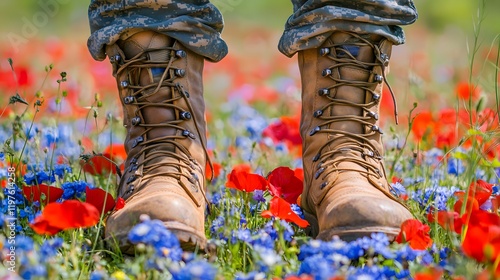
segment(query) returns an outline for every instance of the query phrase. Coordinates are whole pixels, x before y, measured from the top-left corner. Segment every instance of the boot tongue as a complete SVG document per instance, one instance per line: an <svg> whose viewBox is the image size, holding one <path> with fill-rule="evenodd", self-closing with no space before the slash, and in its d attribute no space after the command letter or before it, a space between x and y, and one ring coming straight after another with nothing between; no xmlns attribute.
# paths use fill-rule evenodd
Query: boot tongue
<svg viewBox="0 0 500 280"><path fill-rule="evenodd" d="M372 63L375 59L373 49L369 46L360 46L355 44L362 42L359 38L354 37L346 33L336 33L332 39L334 44L343 44L342 48L352 55L358 60L363 62ZM380 41L383 37L376 35L371 35L366 39L372 42L376 42ZM344 55L347 56L347 54Z"/></svg>
<svg viewBox="0 0 500 280"><path fill-rule="evenodd" d="M131 59L141 52L150 49L154 49L163 48L172 44L171 39L165 35L153 32L141 32L133 35L125 40L118 41L117 43L123 51L127 58L127 59ZM153 82L158 82L166 69L164 68L146 68L141 73L139 83L143 86L149 85ZM150 51L144 54L148 59L149 61L162 62L168 61L171 53L167 50L159 50L157 51Z"/></svg>
<svg viewBox="0 0 500 280"><path fill-rule="evenodd" d="M369 63L375 62L375 56L372 47L364 44L360 45L364 41L345 33L337 33L332 36L332 40L335 45L341 45L340 48L346 51L338 50L337 55L341 58L349 58L353 57L358 61ZM353 173L360 174L355 170L362 171L366 171L365 167L344 158L355 158L362 161L362 156L358 151L354 151L350 149L349 148L335 156L339 160L337 164L337 168L345 170L353 170ZM338 90L336 97L340 99L347 100L354 103L364 103L365 99L364 92L358 88L351 86L341 86ZM340 67L339 72L342 79L356 81L368 81L369 74L354 70L352 67ZM354 134L359 134L364 133L364 127L359 123L351 120L332 124L332 128ZM363 113L361 109L353 107L335 105L334 112L342 112L347 115L359 115ZM348 137L341 137L329 146L333 149L337 149L338 146L353 141ZM369 41L376 42L370 38ZM372 69L365 69L369 71ZM375 40L380 39L372 38Z"/></svg>
<svg viewBox="0 0 500 280"><path fill-rule="evenodd" d="M172 45L172 39L162 34L149 31L136 33L125 40L118 41L117 43L124 53L127 59L132 59L140 53L144 52L142 57L146 57L147 63L154 62L159 62L166 63L170 58L170 50L166 50L148 51L152 49L161 49ZM133 84L140 86L147 86L159 83L166 69L167 68L155 67L150 68L136 68L135 70L140 72L130 73L129 78ZM175 120L175 110L158 106L148 106L140 110L143 117L142 123L147 124L160 124ZM161 88L155 93L156 86L143 92L142 96L136 96L143 102L157 104L173 98L170 88ZM162 127L150 129L146 135L147 140L153 140L153 139L170 135L175 135L177 129ZM166 151L175 152L175 146L171 144L165 144L147 152L149 154L155 151ZM148 161L147 164L156 163L162 161L162 157L157 157ZM169 78L169 72L165 78Z"/></svg>

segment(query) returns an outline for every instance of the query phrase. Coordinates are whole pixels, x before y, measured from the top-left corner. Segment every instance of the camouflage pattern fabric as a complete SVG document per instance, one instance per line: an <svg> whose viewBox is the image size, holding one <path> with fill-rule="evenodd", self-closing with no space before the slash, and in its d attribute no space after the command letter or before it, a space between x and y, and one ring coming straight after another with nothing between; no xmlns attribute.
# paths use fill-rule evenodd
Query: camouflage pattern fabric
<svg viewBox="0 0 500 280"><path fill-rule="evenodd" d="M91 35L88 41L88 47L93 57L98 60L105 59L105 46L115 43L118 39L125 39L137 32L144 30L154 30L165 34L177 40L191 50L203 56L210 61L220 61L228 52L227 46L220 36L223 28L223 21L222 16L218 9L207 0L92 0L89 7L89 20L91 31ZM366 34L377 34L387 37L395 44L404 44L405 37L400 25L410 24L417 19L417 13L412 0L292 0L294 12L287 21L278 48L284 54L291 57L298 51L311 48L318 48L335 30L348 31Z"/></svg>

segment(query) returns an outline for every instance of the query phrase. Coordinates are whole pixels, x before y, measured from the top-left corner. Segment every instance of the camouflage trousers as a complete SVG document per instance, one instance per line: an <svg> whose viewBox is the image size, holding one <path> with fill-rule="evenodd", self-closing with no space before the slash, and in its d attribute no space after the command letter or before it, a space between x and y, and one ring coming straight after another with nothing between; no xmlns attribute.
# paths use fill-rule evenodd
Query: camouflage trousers
<svg viewBox="0 0 500 280"><path fill-rule="evenodd" d="M143 30L154 30L165 34L179 41L186 47L212 61L220 61L228 52L227 45L220 36L223 28L223 19L219 10L207 0L91 0L89 8L89 20L91 32L88 42L88 47L93 57L98 60L105 59L105 46ZM288 18L278 47L281 52L291 58L297 51L318 47L335 31L349 31L365 34L377 34L388 38L395 44L402 44L405 40L404 34L400 26L413 23L417 18L417 13L412 0L292 0L294 13Z"/></svg>

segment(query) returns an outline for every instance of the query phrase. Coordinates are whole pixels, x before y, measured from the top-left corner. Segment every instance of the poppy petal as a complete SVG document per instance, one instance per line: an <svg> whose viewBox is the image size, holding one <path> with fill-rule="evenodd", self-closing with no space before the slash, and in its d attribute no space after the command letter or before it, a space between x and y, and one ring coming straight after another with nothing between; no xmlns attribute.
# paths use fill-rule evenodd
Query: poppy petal
<svg viewBox="0 0 500 280"><path fill-rule="evenodd" d="M99 210L101 215L102 215L113 209L115 205L115 201L111 194L99 188L89 188L87 185L86 190L86 202L91 204Z"/></svg>

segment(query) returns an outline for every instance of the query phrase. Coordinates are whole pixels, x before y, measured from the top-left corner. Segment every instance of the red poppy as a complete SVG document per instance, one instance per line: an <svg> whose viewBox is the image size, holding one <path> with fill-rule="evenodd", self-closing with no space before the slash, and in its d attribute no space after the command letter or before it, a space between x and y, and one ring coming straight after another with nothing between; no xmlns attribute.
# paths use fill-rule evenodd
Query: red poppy
<svg viewBox="0 0 500 280"><path fill-rule="evenodd" d="M64 191L60 188L52 186L48 186L44 184L41 184L37 186L32 186L28 187L28 186L23 187L23 193L27 200L31 202L40 202L41 205L44 205L48 203L54 202L61 197ZM44 197L42 202L42 193Z"/></svg>
<svg viewBox="0 0 500 280"><path fill-rule="evenodd" d="M432 115L430 111L426 111L420 113L416 115L413 121L411 129L413 133L413 134L417 141L422 141L425 135L426 136L432 134L434 130L435 122Z"/></svg>
<svg viewBox="0 0 500 280"><path fill-rule="evenodd" d="M262 133L264 137L268 137L272 139L275 144L282 142L288 142L293 146L302 144L302 138L301 140L299 125L300 127L300 119L297 117L287 117L285 116L280 118L277 122L270 124Z"/></svg>
<svg viewBox="0 0 500 280"><path fill-rule="evenodd" d="M427 218L429 222L429 223L433 223L437 222L440 226L448 230L452 230L457 233L461 235L463 224L462 219L458 213L453 211L440 211L436 213L432 211L428 213Z"/></svg>
<svg viewBox="0 0 500 280"><path fill-rule="evenodd" d="M414 280L440 280L443 275L443 270L433 267L429 267L431 268L427 268L425 271L416 273L414 277Z"/></svg>
<svg viewBox="0 0 500 280"><path fill-rule="evenodd" d="M98 188L93 188L86 187L86 202L93 205L97 209L98 209L101 215L102 215L113 209L115 205L115 201L112 195L102 189Z"/></svg>
<svg viewBox="0 0 500 280"><path fill-rule="evenodd" d="M127 154L125 149L124 144L111 144L104 150L103 154L108 155L109 155L109 159L110 158L117 162L119 161L123 161L127 158Z"/></svg>
<svg viewBox="0 0 500 280"><path fill-rule="evenodd" d="M471 96L472 100L476 100L479 98L481 90L480 89L477 85L472 85L466 82L459 82L456 87L455 90L458 97L463 100L468 100Z"/></svg>
<svg viewBox="0 0 500 280"><path fill-rule="evenodd" d="M214 178L218 178L221 172L222 168L221 164L220 164L216 162L212 162L213 172L208 162L206 164L205 173L206 173L205 175L207 179Z"/></svg>
<svg viewBox="0 0 500 280"><path fill-rule="evenodd" d="M116 174L117 170L117 167L109 154L103 154L101 155L95 155L91 156L88 160L81 160L80 163L84 172L86 172L92 175L104 175L109 173Z"/></svg>
<svg viewBox="0 0 500 280"><path fill-rule="evenodd" d="M468 196L466 199L466 192L462 191L455 192L455 196L459 197L454 206L454 210L459 213L461 213L463 205L465 198L467 201L466 212L471 214L471 212L479 209L481 205L485 203L489 199L492 194L492 190L493 184L490 184L482 180L477 180L476 182L472 182L469 186L468 191Z"/></svg>
<svg viewBox="0 0 500 280"><path fill-rule="evenodd" d="M433 242L429 235L430 228L428 225L422 224L419 220L415 219L409 219L402 223L400 234L396 237L395 241L399 243L405 242L409 243L410 247L416 250L424 250L430 247Z"/></svg>
<svg viewBox="0 0 500 280"><path fill-rule="evenodd" d="M474 226L470 226L467 230L467 232L462 245L463 252L468 256L475 259L480 262L494 262L500 255L500 225L492 225L488 227Z"/></svg>
<svg viewBox="0 0 500 280"><path fill-rule="evenodd" d="M289 203L283 199L275 196L271 199L270 204L270 209L262 212L261 216L265 218L269 218L274 217L282 219L288 222L292 222L303 228L307 227L309 224L307 221L301 218L294 212L293 212Z"/></svg>
<svg viewBox="0 0 500 280"><path fill-rule="evenodd" d="M303 188L303 181L295 175L296 172L287 167L278 167L269 174L267 179L269 183L269 189L272 195L281 197L289 203L296 203L297 199L302 192Z"/></svg>
<svg viewBox="0 0 500 280"><path fill-rule="evenodd" d="M242 191L248 192L252 192L256 190L262 190L262 191L266 190L268 184L265 178L260 175L251 173L249 172L250 168L248 165L241 165L234 167L230 174L228 175L228 179L226 183L226 187L236 189Z"/></svg>
<svg viewBox="0 0 500 280"><path fill-rule="evenodd" d="M30 224L31 228L38 234L42 234L53 235L63 230L94 226L98 223L100 218L99 211L91 204L79 201L80 200L66 200L65 202L59 203L54 202L47 205L40 216L36 217L32 224Z"/></svg>
<svg viewBox="0 0 500 280"><path fill-rule="evenodd" d="M125 206L125 200L121 197L120 196L117 200L115 207L116 212L117 211L124 208Z"/></svg>

